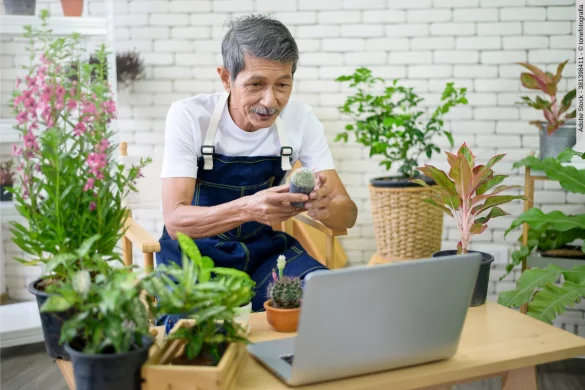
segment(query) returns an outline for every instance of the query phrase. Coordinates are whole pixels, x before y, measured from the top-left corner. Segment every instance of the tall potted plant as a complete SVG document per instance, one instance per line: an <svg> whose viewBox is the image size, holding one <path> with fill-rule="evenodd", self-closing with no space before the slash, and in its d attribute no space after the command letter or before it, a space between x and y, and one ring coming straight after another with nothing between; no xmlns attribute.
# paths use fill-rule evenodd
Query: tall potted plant
<svg viewBox="0 0 585 390"><path fill-rule="evenodd" d="M76 271L70 280L62 280L47 287L51 295L40 308L42 313L60 312L67 310L73 310L75 314L63 323L60 338L72 360L76 389L111 390L141 390L140 369L148 357L148 351L153 342L149 332L149 324L147 308L141 301L143 282L137 272L133 272L131 268L111 267L103 260L100 274L93 275L87 270Z"/></svg>
<svg viewBox="0 0 585 390"><path fill-rule="evenodd" d="M14 188L13 196L15 207L26 223L12 222L13 241L28 257L17 260L26 265L44 264L46 273L29 285L29 291L36 297L39 308L49 296L45 289L51 284L65 281L82 268L91 272L93 263L88 263L81 258L67 258L67 264L55 262L59 255L74 253L89 238L94 238L90 244L90 260L95 256L108 261L122 261L116 247L123 235L127 211L123 206L122 199L135 188L133 184L149 159L134 167L125 167L117 163L117 147L112 142L114 133L110 125L117 113L110 87L102 77L96 82L90 81L95 66L87 64L79 68L76 82L69 79L70 74L67 66L73 57L79 59L83 51L77 36L50 39L47 26L48 12L42 11L40 28L25 27L25 37L29 39L28 48L32 63L24 80L18 80L13 99L13 107L17 122L14 128L22 134L22 143L13 145L13 155L17 160L17 173L19 185ZM66 351L57 343L61 324L71 313L40 313L47 351L51 357L69 359ZM103 45L98 52L101 59L100 64L106 64L106 49ZM96 72L103 72L103 65L99 65Z"/></svg>
<svg viewBox="0 0 585 390"><path fill-rule="evenodd" d="M502 210L499 206L516 199L525 199L524 195L499 195L505 191L521 187L515 186L500 185L509 175L495 175L492 167L503 158L505 154L495 155L484 165L476 165L475 157L465 143L459 149L456 155L446 152L450 169L448 174L431 165L427 165L417 169L435 181L438 185L429 187L431 191L430 196L424 199L425 202L456 220L460 236L460 240L456 249L439 251L432 256L438 257L471 252L468 248L473 236L484 232L490 219L510 214ZM478 306L484 304L487 296L490 267L495 258L491 254L481 252L482 260L470 306ZM414 180L423 186L429 186L420 179Z"/></svg>
<svg viewBox="0 0 585 390"><path fill-rule="evenodd" d="M429 256L440 249L443 225L442 213L423 203L421 199L429 193L429 189L414 183L411 179L419 178L428 185L434 185L431 178L420 176L416 169L419 159L423 157L430 158L441 149L435 143L438 137L444 137L453 145L452 134L445 129L443 118L454 106L467 104L465 88L456 89L452 83L447 84L441 96L441 104L430 114L418 106L423 100L412 89L400 85L396 79L389 86L382 78L374 77L368 68L359 68L352 74L338 77L336 81L346 83L355 91L338 110L352 119L353 123L346 126L345 131L337 135L336 141L348 142L348 136L353 133L357 142L370 149L370 157L381 156L380 165L387 170L397 167L398 174L372 178L369 187L374 228L378 254L390 260L416 259Z"/></svg>
<svg viewBox="0 0 585 390"><path fill-rule="evenodd" d="M528 89L542 91L545 95L545 100L538 96L533 100L525 95L519 103L542 111L545 120L529 121L539 129L540 143L540 158L556 157L567 148L572 148L576 142L576 125L574 120L577 110L569 111L572 103L576 96L576 89L567 92L562 99L557 99L558 85L562 77L562 72L568 60L559 64L555 74L543 71L537 66L526 63L517 63L530 71L521 73L521 84Z"/></svg>

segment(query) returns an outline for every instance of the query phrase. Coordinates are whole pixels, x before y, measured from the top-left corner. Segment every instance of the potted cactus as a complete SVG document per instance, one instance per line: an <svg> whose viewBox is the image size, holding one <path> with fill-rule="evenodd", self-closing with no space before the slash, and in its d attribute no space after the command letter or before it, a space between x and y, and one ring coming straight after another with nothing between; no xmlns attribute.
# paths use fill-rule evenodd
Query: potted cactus
<svg viewBox="0 0 585 390"><path fill-rule="evenodd" d="M13 164L14 164L13 160L7 160L0 164L0 201L12 201L12 192L9 191L8 188L12 188L14 183L14 177L15 173L12 168Z"/></svg>
<svg viewBox="0 0 585 390"><path fill-rule="evenodd" d="M289 191L292 193L302 193L308 195L312 192L315 186L315 180L313 172L310 168L302 167L292 173L290 182ZM294 207L300 208L304 207L304 202L293 202L290 204Z"/></svg>
<svg viewBox="0 0 585 390"><path fill-rule="evenodd" d="M424 199L425 202L438 209L456 220L460 235L460 239L456 250L445 250L434 253L433 257L447 256L472 252L478 252L467 250L473 236L483 233L487 228L487 223L490 219L510 214L496 206L504 204L516 199L527 199L522 195L498 195L503 192L521 187L515 186L499 185L510 175L495 175L491 168L505 156L504 153L493 157L484 165L476 165L475 157L465 143L459 149L456 156L446 151L450 168L448 175L443 171L429 165L417 169L435 181L438 185L431 187L430 197ZM492 254L479 252L483 256L472 299L471 306L478 306L484 304L486 300L491 263L495 260ZM427 186L421 179L415 179L420 185ZM487 215L480 216L488 211Z"/></svg>
<svg viewBox="0 0 585 390"><path fill-rule="evenodd" d="M297 330L302 298L302 283L299 277L284 276L283 274L286 263L286 259L284 255L280 255L277 260L277 266L278 272L272 271L273 281L268 288L268 295L269 299L264 304L268 322L277 332L294 332Z"/></svg>
<svg viewBox="0 0 585 390"><path fill-rule="evenodd" d="M533 100L526 96L522 97L522 101L517 103L532 107L538 110L542 110L545 121L537 120L529 121L539 129L540 141L540 159L551 157L555 158L563 151L574 146L576 142L576 125L574 119L576 115L576 110L569 112L572 102L576 96L576 89L567 92L561 100L557 100L558 84L562 77L562 72L568 60L558 65L555 76L549 72L544 72L535 65L524 63L517 63L531 71L531 73L525 72L521 73L521 83L526 88L534 90L540 90L545 93L548 99L543 99L538 96Z"/></svg>

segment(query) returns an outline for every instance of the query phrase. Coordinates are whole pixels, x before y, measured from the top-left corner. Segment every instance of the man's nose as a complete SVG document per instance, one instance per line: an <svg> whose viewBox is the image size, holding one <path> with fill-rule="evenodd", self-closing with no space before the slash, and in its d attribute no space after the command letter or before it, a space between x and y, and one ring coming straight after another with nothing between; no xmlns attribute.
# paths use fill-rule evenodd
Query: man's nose
<svg viewBox="0 0 585 390"><path fill-rule="evenodd" d="M264 93L261 102L261 104L268 108L276 108L277 104L277 102L276 97L272 88L267 88Z"/></svg>

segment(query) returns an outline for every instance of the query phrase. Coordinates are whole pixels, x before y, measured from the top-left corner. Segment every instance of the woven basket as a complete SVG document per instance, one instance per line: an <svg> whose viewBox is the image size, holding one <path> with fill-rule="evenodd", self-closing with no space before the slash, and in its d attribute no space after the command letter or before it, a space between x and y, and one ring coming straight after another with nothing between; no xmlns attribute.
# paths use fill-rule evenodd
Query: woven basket
<svg viewBox="0 0 585 390"><path fill-rule="evenodd" d="M424 187L405 187L399 188L377 187L370 184L371 208L373 219L373 224L377 246L377 254L389 261L401 261L415 259L428 258L435 252L440 252L443 226L443 212L425 203L421 200L429 195L430 190Z"/></svg>

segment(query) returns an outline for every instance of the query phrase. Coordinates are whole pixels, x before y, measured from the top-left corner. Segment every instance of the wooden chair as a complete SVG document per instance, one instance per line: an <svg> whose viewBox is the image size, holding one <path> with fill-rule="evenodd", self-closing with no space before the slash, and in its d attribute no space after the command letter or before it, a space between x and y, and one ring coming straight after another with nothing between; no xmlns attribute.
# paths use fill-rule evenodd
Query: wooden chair
<svg viewBox="0 0 585 390"><path fill-rule="evenodd" d="M128 209L128 218L126 224L127 229L122 244L122 253L125 265L133 265L133 245L137 246L143 255L145 269L149 273L154 267L154 253L160 252L160 243L151 234L134 219L132 209L137 206L144 207L155 210L162 215L161 201L162 183L160 176L162 164L162 157L154 156L151 163L142 171L143 177L139 179L136 185L138 192L132 192L124 200L124 204ZM347 261L346 255L336 237L348 234L346 230L333 230L320 223L311 219L306 213L302 213L278 226L272 226L276 230L281 230L296 238L310 255L331 269L341 268L345 266ZM128 144L123 141L120 145L120 163L129 166L139 163L140 157L128 156ZM298 164L292 169L298 169Z"/></svg>

